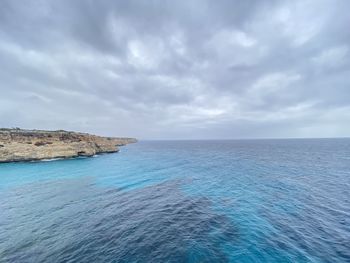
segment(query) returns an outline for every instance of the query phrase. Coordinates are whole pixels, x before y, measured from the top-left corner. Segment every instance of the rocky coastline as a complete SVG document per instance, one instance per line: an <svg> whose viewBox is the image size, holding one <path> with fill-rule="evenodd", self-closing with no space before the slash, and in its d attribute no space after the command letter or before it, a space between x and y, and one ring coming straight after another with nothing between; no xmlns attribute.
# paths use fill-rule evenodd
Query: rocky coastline
<svg viewBox="0 0 350 263"><path fill-rule="evenodd" d="M119 151L119 146L123 146L130 143L135 143L137 140L133 138L125 138L105 137L83 133L60 130L56 131L34 130L27 130L17 128L13 129L0 129L0 163L9 162L35 161L48 159L63 158L72 158L82 156L91 156L102 153L113 153Z"/></svg>

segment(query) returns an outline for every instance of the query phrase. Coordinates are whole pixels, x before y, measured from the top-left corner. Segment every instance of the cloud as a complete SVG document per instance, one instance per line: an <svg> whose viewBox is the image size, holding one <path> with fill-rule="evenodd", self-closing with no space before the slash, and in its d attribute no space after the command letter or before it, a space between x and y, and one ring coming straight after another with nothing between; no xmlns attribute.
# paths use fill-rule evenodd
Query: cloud
<svg viewBox="0 0 350 263"><path fill-rule="evenodd" d="M349 57L347 58L349 54L349 47L344 45L342 46L334 47L323 51L317 56L313 58L312 59L314 63L326 68L326 69L331 68L335 68L341 66L342 66L349 61Z"/></svg>
<svg viewBox="0 0 350 263"><path fill-rule="evenodd" d="M339 136L350 134L350 125L346 125L350 112L350 65L349 61L350 33L344 29L350 22L347 12L350 3L341 0L301 1L222 1L218 3L211 1L121 1L103 0L99 1L3 0L0 6L0 126L11 127L76 130L102 134L153 139L190 138L209 138Z"/></svg>

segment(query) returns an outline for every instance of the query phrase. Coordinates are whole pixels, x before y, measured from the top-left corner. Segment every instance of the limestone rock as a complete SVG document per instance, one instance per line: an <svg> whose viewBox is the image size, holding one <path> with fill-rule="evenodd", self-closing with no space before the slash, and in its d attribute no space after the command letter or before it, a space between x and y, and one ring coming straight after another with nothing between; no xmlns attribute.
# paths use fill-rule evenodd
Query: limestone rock
<svg viewBox="0 0 350 263"><path fill-rule="evenodd" d="M122 146L127 144L136 142L137 140L133 138L124 138L104 137L82 133L73 132L60 130L60 131L26 130L15 128L17 129L0 129L0 162L12 162L37 160L59 158L69 158L81 156L92 156L96 154L118 152L119 150L118 146Z"/></svg>

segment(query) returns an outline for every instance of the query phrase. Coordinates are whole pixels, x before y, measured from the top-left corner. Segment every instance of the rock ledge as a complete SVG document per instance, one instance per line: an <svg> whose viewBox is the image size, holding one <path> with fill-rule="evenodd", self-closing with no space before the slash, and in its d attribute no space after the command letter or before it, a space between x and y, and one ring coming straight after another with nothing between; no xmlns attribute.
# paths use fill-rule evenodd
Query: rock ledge
<svg viewBox="0 0 350 263"><path fill-rule="evenodd" d="M133 138L124 138L104 137L88 134L61 130L57 131L29 130L17 129L0 129L0 162L13 162L38 160L60 158L69 158L81 156L92 156L101 153L109 153L118 152L119 150L118 146L122 146L131 143L135 143L137 140Z"/></svg>

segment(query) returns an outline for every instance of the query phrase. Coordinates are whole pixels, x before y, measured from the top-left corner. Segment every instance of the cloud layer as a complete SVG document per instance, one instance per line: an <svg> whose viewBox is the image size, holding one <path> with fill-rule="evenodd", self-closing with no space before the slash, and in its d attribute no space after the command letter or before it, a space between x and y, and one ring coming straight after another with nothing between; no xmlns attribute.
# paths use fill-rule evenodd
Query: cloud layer
<svg viewBox="0 0 350 263"><path fill-rule="evenodd" d="M0 5L0 126L11 127L76 130L108 135L133 136L146 139L180 139L276 137L329 137L350 135L350 19L350 2L345 0L283 1L203 1L152 1L28 0L3 0Z"/></svg>

